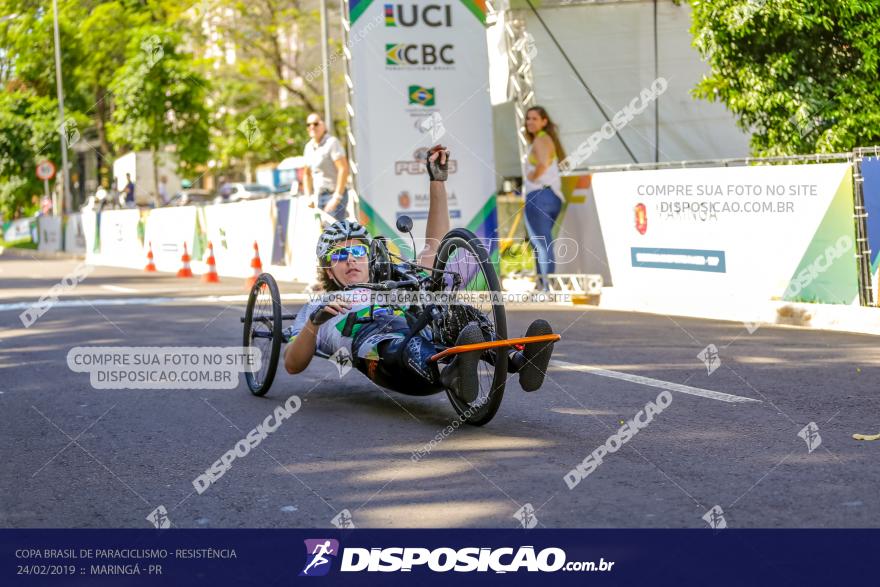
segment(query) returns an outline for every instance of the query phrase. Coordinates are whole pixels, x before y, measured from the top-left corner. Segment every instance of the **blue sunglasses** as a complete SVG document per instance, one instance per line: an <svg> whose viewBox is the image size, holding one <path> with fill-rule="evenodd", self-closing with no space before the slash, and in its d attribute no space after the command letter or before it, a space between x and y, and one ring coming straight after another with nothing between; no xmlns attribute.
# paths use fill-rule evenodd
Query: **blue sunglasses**
<svg viewBox="0 0 880 587"><path fill-rule="evenodd" d="M350 255L355 258L362 258L367 256L368 250L366 246L362 245L350 245L352 246L338 248L331 251L327 254L326 258L328 262L347 261Z"/></svg>

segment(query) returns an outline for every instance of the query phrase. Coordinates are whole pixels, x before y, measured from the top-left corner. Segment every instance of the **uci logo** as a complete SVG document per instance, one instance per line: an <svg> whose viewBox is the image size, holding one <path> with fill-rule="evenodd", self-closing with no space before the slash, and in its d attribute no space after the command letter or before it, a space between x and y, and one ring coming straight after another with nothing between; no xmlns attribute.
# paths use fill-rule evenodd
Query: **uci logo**
<svg viewBox="0 0 880 587"><path fill-rule="evenodd" d="M452 27L452 8L450 4L444 5L430 4L422 6L417 4L405 5L384 4L385 27L412 27L422 23L430 27Z"/></svg>
<svg viewBox="0 0 880 587"><path fill-rule="evenodd" d="M446 44L438 47L432 44L401 44L387 43L386 48L386 65L390 66L445 65L453 65L455 61L452 55L453 44Z"/></svg>

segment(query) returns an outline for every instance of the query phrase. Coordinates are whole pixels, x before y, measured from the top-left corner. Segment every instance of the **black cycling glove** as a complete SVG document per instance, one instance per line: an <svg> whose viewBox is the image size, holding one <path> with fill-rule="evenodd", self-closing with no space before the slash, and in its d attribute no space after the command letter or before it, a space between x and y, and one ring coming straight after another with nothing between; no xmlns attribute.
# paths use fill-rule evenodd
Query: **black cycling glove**
<svg viewBox="0 0 880 587"><path fill-rule="evenodd" d="M448 171L450 154L448 150L445 151L446 157L446 162L441 164L439 155L434 162L430 161L430 156L436 151L432 149L428 153L428 159L426 163L427 172L431 181L446 181L448 176Z"/></svg>
<svg viewBox="0 0 880 587"><path fill-rule="evenodd" d="M309 321L316 326L320 326L335 316L335 315L327 311L326 305L321 305L312 312L309 317Z"/></svg>

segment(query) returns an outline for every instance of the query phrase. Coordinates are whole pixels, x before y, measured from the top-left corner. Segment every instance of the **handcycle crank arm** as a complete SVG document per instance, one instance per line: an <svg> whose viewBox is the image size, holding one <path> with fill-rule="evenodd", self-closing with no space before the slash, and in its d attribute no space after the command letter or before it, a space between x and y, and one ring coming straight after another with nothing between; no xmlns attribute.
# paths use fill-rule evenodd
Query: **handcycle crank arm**
<svg viewBox="0 0 880 587"><path fill-rule="evenodd" d="M429 361L435 362L447 356L466 352L490 349L492 348L507 347L522 344L538 342L555 342L561 339L560 334L548 334L529 337L525 337L484 342L457 346L446 349L430 357Z"/></svg>

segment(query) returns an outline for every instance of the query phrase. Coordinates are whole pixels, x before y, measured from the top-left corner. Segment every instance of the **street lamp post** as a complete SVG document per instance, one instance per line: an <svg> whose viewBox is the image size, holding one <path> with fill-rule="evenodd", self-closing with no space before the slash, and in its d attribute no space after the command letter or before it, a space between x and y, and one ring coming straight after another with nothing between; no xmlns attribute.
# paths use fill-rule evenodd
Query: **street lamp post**
<svg viewBox="0 0 880 587"><path fill-rule="evenodd" d="M54 47L56 76L57 96L59 107L59 114L60 120L59 129L61 145L61 172L63 180L63 190L64 212L72 212L72 195L71 191L68 165L67 140L65 117L63 88L60 53L60 39L57 0L53 0L54 32Z"/></svg>

